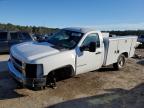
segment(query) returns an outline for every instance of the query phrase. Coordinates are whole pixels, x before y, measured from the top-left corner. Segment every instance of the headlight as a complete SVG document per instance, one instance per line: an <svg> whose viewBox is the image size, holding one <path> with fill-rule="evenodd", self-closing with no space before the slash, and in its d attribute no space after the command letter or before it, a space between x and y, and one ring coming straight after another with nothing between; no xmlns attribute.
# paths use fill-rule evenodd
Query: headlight
<svg viewBox="0 0 144 108"><path fill-rule="evenodd" d="M43 65L42 64L38 64L37 67L37 78L39 78L43 77Z"/></svg>
<svg viewBox="0 0 144 108"><path fill-rule="evenodd" d="M26 64L25 73L26 71L26 77L29 78L41 78L43 75L43 65L41 64Z"/></svg>
<svg viewBox="0 0 144 108"><path fill-rule="evenodd" d="M37 76L37 65L35 64L26 64L25 73L26 71L26 77L29 78L36 78Z"/></svg>

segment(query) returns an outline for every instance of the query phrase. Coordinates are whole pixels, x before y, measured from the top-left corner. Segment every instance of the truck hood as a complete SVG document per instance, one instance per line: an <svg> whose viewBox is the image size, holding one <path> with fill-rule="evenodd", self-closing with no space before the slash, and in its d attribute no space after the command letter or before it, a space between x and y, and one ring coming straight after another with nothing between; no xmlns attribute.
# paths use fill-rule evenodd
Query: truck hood
<svg viewBox="0 0 144 108"><path fill-rule="evenodd" d="M36 42L27 42L20 44L16 45L11 48L11 53L16 57L21 59L25 59L29 61L38 59L43 57L48 56L59 53L60 51L56 49L51 47L52 45L46 42L40 42L42 43Z"/></svg>

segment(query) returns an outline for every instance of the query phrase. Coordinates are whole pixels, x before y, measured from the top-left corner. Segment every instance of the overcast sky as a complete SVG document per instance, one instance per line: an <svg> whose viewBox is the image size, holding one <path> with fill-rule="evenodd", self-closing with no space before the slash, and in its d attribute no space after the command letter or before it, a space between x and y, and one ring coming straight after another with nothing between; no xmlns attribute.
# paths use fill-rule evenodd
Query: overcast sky
<svg viewBox="0 0 144 108"><path fill-rule="evenodd" d="M9 23L21 25L31 25L42 26L58 28L79 26L80 27L90 27L97 28L101 30L115 30L136 29L144 29L144 0L0 0L0 22L3 23Z"/></svg>

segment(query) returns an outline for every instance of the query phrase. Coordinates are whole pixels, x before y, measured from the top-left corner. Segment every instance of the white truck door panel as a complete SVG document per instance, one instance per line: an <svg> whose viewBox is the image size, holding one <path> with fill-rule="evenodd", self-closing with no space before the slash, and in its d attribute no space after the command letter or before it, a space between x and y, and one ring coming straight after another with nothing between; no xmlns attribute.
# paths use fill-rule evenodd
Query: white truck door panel
<svg viewBox="0 0 144 108"><path fill-rule="evenodd" d="M98 44L95 52L83 51L82 53L80 50L78 55L77 53L77 62L76 66L77 74L79 74L94 70L95 70L101 67L103 59L102 56L103 58L103 53L102 49L104 48L100 47L100 39L98 43L97 41ZM85 44L89 44L87 43L92 42L96 39L94 39L96 37L95 35L97 34L91 34L87 36L83 42L84 42L82 45ZM91 39L88 39L88 37L93 36L93 39L89 40ZM85 42L86 39L89 41Z"/></svg>
<svg viewBox="0 0 144 108"><path fill-rule="evenodd" d="M76 68L78 73L76 74L79 74L94 70L98 69L99 67L100 69L102 62L101 64L102 59L101 61L102 57L102 53L100 52L96 52L98 51L94 52L85 51L80 55L82 56L77 56L77 67Z"/></svg>

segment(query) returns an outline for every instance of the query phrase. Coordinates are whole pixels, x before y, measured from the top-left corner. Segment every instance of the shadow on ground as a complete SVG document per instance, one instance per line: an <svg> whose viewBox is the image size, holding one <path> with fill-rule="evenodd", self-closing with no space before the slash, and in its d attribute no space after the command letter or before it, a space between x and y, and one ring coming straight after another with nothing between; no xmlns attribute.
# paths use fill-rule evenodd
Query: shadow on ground
<svg viewBox="0 0 144 108"><path fill-rule="evenodd" d="M101 94L103 95L98 95L90 97L82 98L68 101L56 104L57 105L53 105L46 108L143 108L144 104L144 83L141 84L130 90L126 90L122 89L119 88L106 90L107 91L110 93Z"/></svg>
<svg viewBox="0 0 144 108"><path fill-rule="evenodd" d="M15 98L22 97L23 95L18 94L15 90L17 86L16 85L16 84L8 72L7 63L7 58L2 58L4 59L0 60L0 100L10 99ZM5 53L2 54L5 55ZM1 53L0 55L2 55Z"/></svg>
<svg viewBox="0 0 144 108"><path fill-rule="evenodd" d="M117 71L111 66L112 67L108 66L110 67L105 67L101 68L98 70L96 71L99 72L108 72Z"/></svg>
<svg viewBox="0 0 144 108"><path fill-rule="evenodd" d="M8 70L7 67L7 62L9 57L8 53L0 53L0 72L7 71Z"/></svg>
<svg viewBox="0 0 144 108"><path fill-rule="evenodd" d="M137 63L144 66L144 59L137 62Z"/></svg>
<svg viewBox="0 0 144 108"><path fill-rule="evenodd" d="M12 78L7 71L3 72L0 72L0 100L3 100L15 98L23 97L25 95L18 94L15 90L17 86L16 85L16 84Z"/></svg>
<svg viewBox="0 0 144 108"><path fill-rule="evenodd" d="M115 69L114 69L113 65L108 65L110 66L103 67L97 70L93 71L94 72L112 72L117 70Z"/></svg>
<svg viewBox="0 0 144 108"><path fill-rule="evenodd" d="M7 71L7 61L0 61L0 72Z"/></svg>

